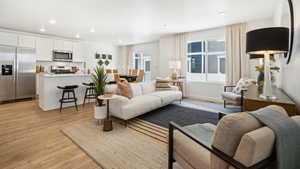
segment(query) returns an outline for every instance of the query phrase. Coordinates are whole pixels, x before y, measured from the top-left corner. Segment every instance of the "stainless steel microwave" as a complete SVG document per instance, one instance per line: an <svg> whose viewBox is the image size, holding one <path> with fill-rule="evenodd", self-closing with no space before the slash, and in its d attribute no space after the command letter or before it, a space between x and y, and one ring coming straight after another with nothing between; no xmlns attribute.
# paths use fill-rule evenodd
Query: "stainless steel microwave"
<svg viewBox="0 0 300 169"><path fill-rule="evenodd" d="M57 61L68 62L72 62L73 60L73 53L70 51L66 51L54 50L53 53L53 61Z"/></svg>

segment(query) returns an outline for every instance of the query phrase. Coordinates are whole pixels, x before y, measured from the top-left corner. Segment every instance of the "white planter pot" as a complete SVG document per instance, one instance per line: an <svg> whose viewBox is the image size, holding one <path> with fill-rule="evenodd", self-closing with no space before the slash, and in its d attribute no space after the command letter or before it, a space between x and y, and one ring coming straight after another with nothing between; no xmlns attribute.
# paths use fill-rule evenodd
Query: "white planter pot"
<svg viewBox="0 0 300 169"><path fill-rule="evenodd" d="M95 106L95 110L94 117L95 119L100 120L105 119L107 115L107 114L106 110L107 112L106 106Z"/></svg>

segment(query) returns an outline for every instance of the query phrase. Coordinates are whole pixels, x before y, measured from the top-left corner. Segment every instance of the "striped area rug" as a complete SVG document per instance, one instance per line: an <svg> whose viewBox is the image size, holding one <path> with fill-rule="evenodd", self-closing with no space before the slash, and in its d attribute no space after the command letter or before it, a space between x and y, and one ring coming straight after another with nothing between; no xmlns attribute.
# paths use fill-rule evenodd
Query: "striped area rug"
<svg viewBox="0 0 300 169"><path fill-rule="evenodd" d="M129 121L127 125L127 127L136 131L143 134L153 138L163 143L168 143L168 129L157 125L146 121L136 118L134 119Z"/></svg>

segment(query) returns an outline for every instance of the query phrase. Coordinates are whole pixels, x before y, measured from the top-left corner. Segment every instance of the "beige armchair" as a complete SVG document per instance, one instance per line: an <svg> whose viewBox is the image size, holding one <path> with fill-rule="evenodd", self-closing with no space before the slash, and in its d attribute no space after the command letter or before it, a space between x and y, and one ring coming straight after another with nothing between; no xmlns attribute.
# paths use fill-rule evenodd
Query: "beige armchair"
<svg viewBox="0 0 300 169"><path fill-rule="evenodd" d="M224 100L224 108L226 108L226 104L229 103L236 105L241 106L241 111L243 111L243 102L244 92L247 91L248 87L251 85L256 84L254 83L256 82L251 79L243 79L243 78L238 81L237 85L234 85L224 86L224 91L221 95L223 100ZM227 90L230 88L234 88L233 89L232 91Z"/></svg>
<svg viewBox="0 0 300 169"><path fill-rule="evenodd" d="M247 113L236 113L225 116L221 119L217 126L210 124L197 124L188 127L190 128L199 129L199 127L204 126L210 128L213 132L211 139L200 139L186 127L181 127L171 122L169 132L169 169L172 169L175 161L184 169L256 169L265 168L273 165L275 161L273 150L275 139L275 134L270 128L262 126L262 124L255 118ZM283 108L276 106L269 106L269 108L275 109L285 114L287 114ZM300 116L293 117L293 119L300 125Z"/></svg>

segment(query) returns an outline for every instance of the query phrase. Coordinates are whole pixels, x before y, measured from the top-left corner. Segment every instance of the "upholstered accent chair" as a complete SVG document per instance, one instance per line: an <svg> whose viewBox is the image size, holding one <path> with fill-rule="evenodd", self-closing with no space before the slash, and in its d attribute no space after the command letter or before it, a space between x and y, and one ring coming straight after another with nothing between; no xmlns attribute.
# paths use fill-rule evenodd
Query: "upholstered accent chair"
<svg viewBox="0 0 300 169"><path fill-rule="evenodd" d="M273 166L276 160L273 151L275 140L275 134L270 128L263 126L258 120L248 113L235 113L223 117L216 126L212 124L198 124L185 127L181 127L171 122L169 133L169 169L172 169L175 161L184 169L260 169ZM201 139L197 136L197 132L193 132L189 129L193 128L196 129L203 126L209 128L214 132L211 140L203 138ZM287 115L286 111L282 108L278 106L269 106L268 108L274 109L286 115ZM300 126L300 116L295 116L291 118L296 121Z"/></svg>
<svg viewBox="0 0 300 169"><path fill-rule="evenodd" d="M221 95L223 100L224 100L224 108L226 108L226 104L229 103L236 105L241 106L241 111L243 111L243 102L244 92L247 91L247 90L250 85L254 85L255 81L251 79L245 79L243 78L238 81L237 85L232 85L224 86L224 91ZM227 90L230 88L234 90L231 91Z"/></svg>

